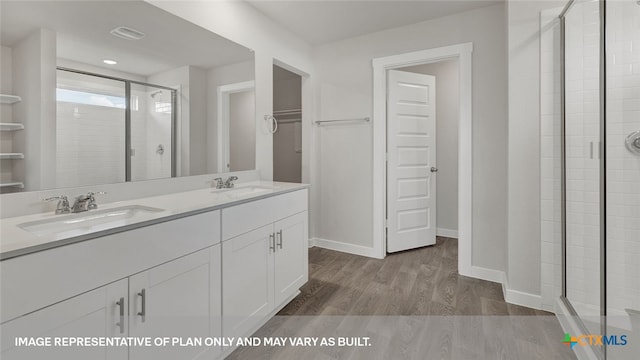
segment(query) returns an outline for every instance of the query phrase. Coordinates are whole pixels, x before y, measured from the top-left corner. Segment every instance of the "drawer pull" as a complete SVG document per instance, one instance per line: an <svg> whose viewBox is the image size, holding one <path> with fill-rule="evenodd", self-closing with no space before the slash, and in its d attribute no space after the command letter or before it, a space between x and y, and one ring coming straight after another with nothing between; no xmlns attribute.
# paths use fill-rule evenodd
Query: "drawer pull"
<svg viewBox="0 0 640 360"><path fill-rule="evenodd" d="M124 318L125 302L124 297L121 297L116 303L119 307L119 322L115 325L119 326L119 331L121 335L125 332L124 325Z"/></svg>
<svg viewBox="0 0 640 360"><path fill-rule="evenodd" d="M136 314L140 316L143 323L145 322L146 318L146 290L142 288L141 292L137 293L137 295L141 297L141 311Z"/></svg>
<svg viewBox="0 0 640 360"><path fill-rule="evenodd" d="M275 234L273 233L269 235L269 249L275 253L276 250L275 245Z"/></svg>
<svg viewBox="0 0 640 360"><path fill-rule="evenodd" d="M283 242L282 235L283 231L281 230L280 230L277 232L278 236L278 242L277 244L280 249L284 248L283 247Z"/></svg>

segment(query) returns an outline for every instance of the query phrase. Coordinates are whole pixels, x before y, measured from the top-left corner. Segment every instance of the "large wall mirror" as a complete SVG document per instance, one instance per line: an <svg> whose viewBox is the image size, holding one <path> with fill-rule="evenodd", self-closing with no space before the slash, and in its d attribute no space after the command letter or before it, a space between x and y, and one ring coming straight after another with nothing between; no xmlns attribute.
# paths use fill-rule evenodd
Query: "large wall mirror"
<svg viewBox="0 0 640 360"><path fill-rule="evenodd" d="M255 123L254 60L252 51L143 1L2 1L0 5L1 45L0 93L2 97L0 159L0 187L3 193L83 186L255 169Z"/></svg>

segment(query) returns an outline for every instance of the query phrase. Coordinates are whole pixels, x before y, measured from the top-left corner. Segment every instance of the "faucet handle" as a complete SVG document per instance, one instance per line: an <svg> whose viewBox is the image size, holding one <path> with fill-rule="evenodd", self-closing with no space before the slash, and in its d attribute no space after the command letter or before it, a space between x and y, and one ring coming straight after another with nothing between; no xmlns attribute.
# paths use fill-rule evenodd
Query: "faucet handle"
<svg viewBox="0 0 640 360"><path fill-rule="evenodd" d="M224 184L224 187L229 188L233 188L234 186L233 181L238 180L238 177L236 176L231 176L229 177L228 177Z"/></svg>
<svg viewBox="0 0 640 360"><path fill-rule="evenodd" d="M103 191L97 191L95 192L88 192L86 196L88 199L87 209L90 210L97 209L98 206L95 199L95 195L103 195L107 193Z"/></svg>
<svg viewBox="0 0 640 360"><path fill-rule="evenodd" d="M224 183L222 178L221 177L217 177L212 180L212 183L214 183L217 190L218 189L222 189L224 187Z"/></svg>
<svg viewBox="0 0 640 360"><path fill-rule="evenodd" d="M66 195L58 195L60 196L56 196L42 199L42 201L46 201L47 202L55 200L66 201L68 202L68 199Z"/></svg>
<svg viewBox="0 0 640 360"><path fill-rule="evenodd" d="M62 214L71 212L71 208L68 199L66 195L58 195L60 196L56 196L48 198L43 199L43 201L51 201L58 200L57 206L56 207L55 214Z"/></svg>

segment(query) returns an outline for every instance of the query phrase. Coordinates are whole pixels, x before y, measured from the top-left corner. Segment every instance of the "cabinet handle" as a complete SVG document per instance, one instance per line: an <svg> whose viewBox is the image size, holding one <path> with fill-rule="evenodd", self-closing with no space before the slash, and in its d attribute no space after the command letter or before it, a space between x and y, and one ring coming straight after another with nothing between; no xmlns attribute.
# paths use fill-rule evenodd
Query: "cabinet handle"
<svg viewBox="0 0 640 360"><path fill-rule="evenodd" d="M276 250L275 245L275 234L273 233L269 235L269 249L275 253Z"/></svg>
<svg viewBox="0 0 640 360"><path fill-rule="evenodd" d="M119 322L115 325L119 326L119 330L120 334L123 334L125 330L124 327L124 318L125 302L124 297L121 297L119 301L115 302L119 307Z"/></svg>
<svg viewBox="0 0 640 360"><path fill-rule="evenodd" d="M146 318L146 290L142 288L141 292L137 293L137 295L141 297L141 311L136 314L140 316L141 316L142 322L145 322Z"/></svg>
<svg viewBox="0 0 640 360"><path fill-rule="evenodd" d="M281 250L283 246L282 235L283 231L282 229L277 232L278 236L278 246Z"/></svg>

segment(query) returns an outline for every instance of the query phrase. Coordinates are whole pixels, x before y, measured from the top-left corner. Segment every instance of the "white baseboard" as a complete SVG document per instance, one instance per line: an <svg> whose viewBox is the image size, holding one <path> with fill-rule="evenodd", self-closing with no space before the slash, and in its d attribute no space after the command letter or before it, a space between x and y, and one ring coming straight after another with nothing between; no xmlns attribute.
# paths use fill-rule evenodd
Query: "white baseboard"
<svg viewBox="0 0 640 360"><path fill-rule="evenodd" d="M504 272L492 269L485 268L476 266L471 266L471 273L472 277L484 280L498 283L503 284L504 276Z"/></svg>
<svg viewBox="0 0 640 360"><path fill-rule="evenodd" d="M308 241L308 247L311 248L315 246L315 239L313 238L309 238Z"/></svg>
<svg viewBox="0 0 640 360"><path fill-rule="evenodd" d="M532 294L510 289L507 287L505 287L505 301L512 304L524 306L537 309L542 309L542 299L540 295Z"/></svg>
<svg viewBox="0 0 640 360"><path fill-rule="evenodd" d="M375 248L358 245L346 243L330 240L318 238L312 238L313 245L318 247L337 251L363 256L374 258L379 258L374 250Z"/></svg>
<svg viewBox="0 0 640 360"><path fill-rule="evenodd" d="M503 271L503 279L502 283L503 287L503 294L506 302L513 304L537 309L542 310L542 296L511 289L510 288L508 283L508 279L505 273Z"/></svg>
<svg viewBox="0 0 640 360"><path fill-rule="evenodd" d="M458 239L458 231L456 230L447 229L443 228L436 228L436 236L446 237Z"/></svg>
<svg viewBox="0 0 640 360"><path fill-rule="evenodd" d="M471 273L472 277L488 281L499 283L502 285L503 295L507 303L524 306L537 309L542 309L542 296L511 289L510 290L505 272L476 266L471 266Z"/></svg>

